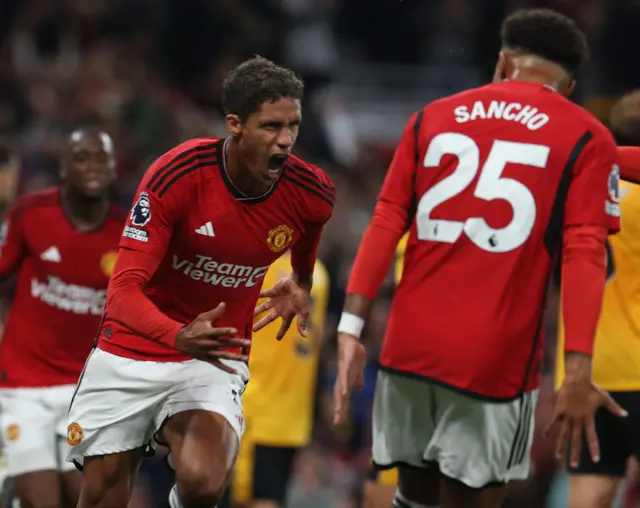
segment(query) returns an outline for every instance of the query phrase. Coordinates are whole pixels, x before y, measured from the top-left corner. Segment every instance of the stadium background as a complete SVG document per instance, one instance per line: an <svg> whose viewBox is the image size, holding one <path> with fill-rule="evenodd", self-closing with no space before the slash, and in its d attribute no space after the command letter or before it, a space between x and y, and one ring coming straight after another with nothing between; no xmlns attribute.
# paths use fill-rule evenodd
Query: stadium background
<svg viewBox="0 0 640 508"><path fill-rule="evenodd" d="M219 98L223 74L240 61L256 52L294 69L307 81L303 125L296 152L327 170L336 184L338 202L323 239L320 256L329 269L332 283L327 334L317 390L317 413L313 444L299 458L288 504L297 508L356 507L358 485L368 465L370 415L376 359L393 285L390 277L375 307L365 339L371 359L365 389L354 400L352 426L336 430L330 427L331 390L335 366L334 331L351 262L373 205L394 145L409 114L430 100L489 80L499 45L498 27L504 14L517 6L549 5L573 16L589 36L592 50L591 62L582 74L575 99L605 119L609 106L619 95L640 85L640 67L637 63L640 21L640 2L631 0L550 0L546 2L478 0L0 0L0 167L7 168L11 152L18 155L19 168L18 193L56 184L57 159L67 131L76 124L99 123L116 139L119 178L114 198L126 207L147 164L162 152L186 138L226 134ZM538 439L534 448L535 473L530 481L516 487L508 505L522 507L562 506L562 475L552 458L550 442ZM145 465L131 508L159 507L164 505L170 481L162 461L152 460ZM549 341L544 394L538 414L542 422L549 418L555 320L552 312L548 319ZM10 194L11 180L0 179L0 201Z"/></svg>

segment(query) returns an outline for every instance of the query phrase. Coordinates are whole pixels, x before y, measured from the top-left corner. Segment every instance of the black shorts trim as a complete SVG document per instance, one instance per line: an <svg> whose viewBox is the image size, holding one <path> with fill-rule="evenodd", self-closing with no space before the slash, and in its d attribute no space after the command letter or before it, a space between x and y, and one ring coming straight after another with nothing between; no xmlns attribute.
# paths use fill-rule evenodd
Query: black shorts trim
<svg viewBox="0 0 640 508"><path fill-rule="evenodd" d="M511 402L521 397L525 392L519 392L512 397L507 397L503 398L487 396L463 389L432 377L425 376L411 372L401 370L385 366L386 365L379 364L379 370L392 374L407 378L434 384L458 393L481 401L493 403L500 403Z"/></svg>

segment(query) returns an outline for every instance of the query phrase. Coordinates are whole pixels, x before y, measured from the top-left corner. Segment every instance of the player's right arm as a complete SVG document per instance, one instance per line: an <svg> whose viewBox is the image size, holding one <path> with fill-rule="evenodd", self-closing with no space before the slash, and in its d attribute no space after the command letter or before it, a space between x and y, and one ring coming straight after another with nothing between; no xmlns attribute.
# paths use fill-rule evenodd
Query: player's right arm
<svg viewBox="0 0 640 508"><path fill-rule="evenodd" d="M187 199L180 195L181 188L170 188L156 185L164 180L163 175L181 160L182 151L173 150L152 164L142 181L124 229L116 262L107 293L107 311L110 318L143 337L159 342L195 357L218 364L217 358L245 360L246 356L217 350L221 347L235 346L240 347L247 345L246 339L221 338L225 336L234 336L238 331L234 328L214 328L213 323L224 311L224 304L197 317L195 321L186 326L163 313L144 293L144 288L156 271L164 258L176 223L181 219Z"/></svg>
<svg viewBox="0 0 640 508"><path fill-rule="evenodd" d="M17 272L23 260L26 250L25 248L24 235L20 218L20 213L21 203L17 202L8 212L0 224L0 278L5 278Z"/></svg>
<svg viewBox="0 0 640 508"><path fill-rule="evenodd" d="M363 370L367 355L359 341L359 337L372 304L393 260L398 242L409 225L409 215L414 192L414 176L418 155L417 138L422 113L416 113L410 119L405 128L389 168L370 223L360 244L349 279L345 303L338 329L338 376L334 390L334 423L340 423L346 420L349 392L352 386L358 389L363 385Z"/></svg>

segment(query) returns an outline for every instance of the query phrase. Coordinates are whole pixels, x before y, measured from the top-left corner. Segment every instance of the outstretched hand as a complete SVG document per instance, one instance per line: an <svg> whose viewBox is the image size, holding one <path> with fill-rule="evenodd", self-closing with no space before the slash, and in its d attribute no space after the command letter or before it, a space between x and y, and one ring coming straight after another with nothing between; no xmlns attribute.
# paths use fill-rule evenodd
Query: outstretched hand
<svg viewBox="0 0 640 508"><path fill-rule="evenodd" d="M255 332L263 328L280 317L282 318L282 323L279 330L276 335L276 340L281 340L284 336L290 327L294 317L297 317L297 325L298 331L303 337L307 337L307 323L310 311L310 292L302 288L290 277L286 277L279 280L271 289L263 290L260 294L260 298L268 298L268 300L259 305L254 312L254 316L258 316L269 310L268 314L255 323L252 330Z"/></svg>

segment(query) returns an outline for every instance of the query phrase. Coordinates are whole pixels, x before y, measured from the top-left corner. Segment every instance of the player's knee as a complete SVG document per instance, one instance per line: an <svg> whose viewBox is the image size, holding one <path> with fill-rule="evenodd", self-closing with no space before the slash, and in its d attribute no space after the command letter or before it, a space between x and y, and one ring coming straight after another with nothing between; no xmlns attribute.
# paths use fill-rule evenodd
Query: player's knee
<svg viewBox="0 0 640 508"><path fill-rule="evenodd" d="M177 479L179 498L183 508L212 508L217 506L223 497L226 485L226 480L223 476L214 474L210 471L198 468L193 468L181 472Z"/></svg>

